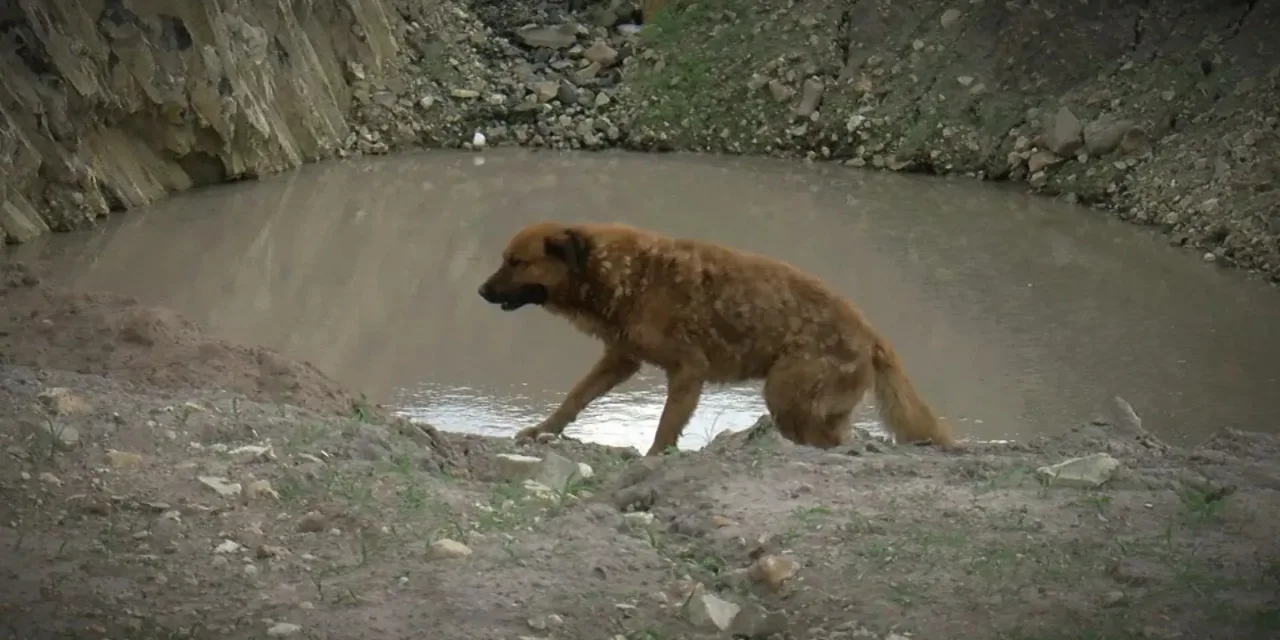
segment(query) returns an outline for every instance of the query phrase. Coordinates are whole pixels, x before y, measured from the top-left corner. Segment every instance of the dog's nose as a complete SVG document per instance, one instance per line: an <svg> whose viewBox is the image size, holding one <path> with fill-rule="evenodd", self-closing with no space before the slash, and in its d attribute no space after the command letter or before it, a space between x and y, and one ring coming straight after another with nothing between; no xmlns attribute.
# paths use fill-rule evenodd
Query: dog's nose
<svg viewBox="0 0 1280 640"><path fill-rule="evenodd" d="M487 284L483 284L478 289L478 294L483 298L487 300L489 297L489 292Z"/></svg>

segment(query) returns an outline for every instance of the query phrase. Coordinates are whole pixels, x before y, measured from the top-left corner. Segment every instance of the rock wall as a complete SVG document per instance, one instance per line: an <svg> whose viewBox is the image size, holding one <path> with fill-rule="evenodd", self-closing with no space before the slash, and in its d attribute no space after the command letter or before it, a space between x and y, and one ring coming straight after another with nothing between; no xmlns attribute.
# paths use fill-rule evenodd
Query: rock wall
<svg viewBox="0 0 1280 640"><path fill-rule="evenodd" d="M655 55L641 60L627 81L634 107L630 140L639 147L798 155L894 170L971 174L985 178L1025 181L1032 189L1115 210L1125 220L1166 228L1176 243L1199 247L1206 257L1258 270L1280 279L1280 35L1280 0L995 0L891 2L887 0L702 0L671 5L641 35Z"/></svg>
<svg viewBox="0 0 1280 640"><path fill-rule="evenodd" d="M3 207L0 211L0 238L18 242L47 231L82 228L114 208L139 207L171 192L193 186L264 175L331 155L352 135L347 116L352 104L352 75L381 72L399 54L392 19L383 0L316 0L312 2L213 0L198 2L153 0L0 0L0 166Z"/></svg>

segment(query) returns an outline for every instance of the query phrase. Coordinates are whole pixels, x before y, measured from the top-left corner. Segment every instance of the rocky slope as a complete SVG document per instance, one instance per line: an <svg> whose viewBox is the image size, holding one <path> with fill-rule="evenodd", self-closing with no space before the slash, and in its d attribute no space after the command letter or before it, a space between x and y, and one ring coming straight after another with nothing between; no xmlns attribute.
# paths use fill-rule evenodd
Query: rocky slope
<svg viewBox="0 0 1280 640"><path fill-rule="evenodd" d="M1017 2L721 0L669 3L637 36L638 3L622 0L554 2L324 0L314 3L145 3L8 2L4 6L0 126L4 195L0 229L10 243L45 232L86 226L112 208L133 207L187 186L251 177L334 155L384 152L415 146L469 147L499 144L595 149L608 147L780 154L884 169L964 174L1025 182L1032 189L1115 210L1124 219L1167 229L1175 243L1198 247L1207 258L1280 276L1280 115L1280 58L1271 35L1280 23L1280 0L1174 2L1170 0Z"/></svg>
<svg viewBox="0 0 1280 640"><path fill-rule="evenodd" d="M1123 219L1168 229L1176 243L1197 246L1212 260L1224 260L1280 277L1280 56L1274 36L1280 26L1280 2L1265 0L1242 2L1182 1L918 2L754 0L748 3L702 0L684 9L662 14L645 39L658 56L627 81L634 93L636 138L653 146L791 154L888 169L964 174L1025 182L1033 189L1116 210Z"/></svg>

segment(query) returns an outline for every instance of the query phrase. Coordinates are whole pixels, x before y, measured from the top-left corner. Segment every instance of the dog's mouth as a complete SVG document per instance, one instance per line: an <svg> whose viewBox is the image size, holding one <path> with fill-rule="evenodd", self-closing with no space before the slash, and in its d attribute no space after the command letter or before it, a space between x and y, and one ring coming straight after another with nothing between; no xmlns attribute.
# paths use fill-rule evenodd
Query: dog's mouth
<svg viewBox="0 0 1280 640"><path fill-rule="evenodd" d="M547 297L547 289L541 285L529 284L522 285L511 291L497 292L490 289L482 291L481 295L490 303L498 305L500 309L507 312L514 311L530 304L537 305L545 304Z"/></svg>

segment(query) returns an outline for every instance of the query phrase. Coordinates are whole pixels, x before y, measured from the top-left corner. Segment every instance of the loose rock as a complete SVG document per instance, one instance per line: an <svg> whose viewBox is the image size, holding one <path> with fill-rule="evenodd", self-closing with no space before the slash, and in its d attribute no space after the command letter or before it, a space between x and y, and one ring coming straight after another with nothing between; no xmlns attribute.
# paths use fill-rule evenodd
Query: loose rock
<svg viewBox="0 0 1280 640"><path fill-rule="evenodd" d="M802 87L802 95L800 104L797 109L797 114L803 117L809 117L817 110L821 102L825 87L824 83L819 78L807 78Z"/></svg>
<svg viewBox="0 0 1280 640"><path fill-rule="evenodd" d="M1084 145L1083 134L1083 126L1077 117L1066 107L1061 107L1051 119L1048 126L1043 135L1043 143L1046 148L1059 156L1068 157L1073 156Z"/></svg>
<svg viewBox="0 0 1280 640"><path fill-rule="evenodd" d="M756 560L750 567L748 574L751 578L766 585L771 589L778 590L797 573L799 566L795 560L787 556L765 555Z"/></svg>
<svg viewBox="0 0 1280 640"><path fill-rule="evenodd" d="M38 423L31 423L29 431L33 433L42 442L47 443L57 450L62 451L70 451L79 446L81 440L79 431L75 428L67 425L60 424L54 421L42 421Z"/></svg>
<svg viewBox="0 0 1280 640"><path fill-rule="evenodd" d="M517 32L517 36L527 45L531 47L541 47L553 49L563 49L572 46L576 41L576 30L571 23L554 27L531 27Z"/></svg>
<svg viewBox="0 0 1280 640"><path fill-rule="evenodd" d="M1122 464L1108 453L1098 453L1087 456L1070 459L1054 465L1039 467L1036 471L1038 476L1056 486L1079 488L1096 488L1106 483Z"/></svg>
<svg viewBox="0 0 1280 640"><path fill-rule="evenodd" d="M109 450L106 454L106 458L113 468L122 470L140 467L143 463L143 459L141 455L137 453L113 450Z"/></svg>
<svg viewBox="0 0 1280 640"><path fill-rule="evenodd" d="M271 637L286 637L294 635L302 631L301 625L281 622L273 625L267 630L267 635Z"/></svg>
<svg viewBox="0 0 1280 640"><path fill-rule="evenodd" d="M564 491L573 481L582 477L581 470L577 463L553 452L548 452L539 464L532 480L557 492Z"/></svg>
<svg viewBox="0 0 1280 640"><path fill-rule="evenodd" d="M1083 128L1083 136L1086 149L1091 156L1104 156L1116 150L1127 132L1136 125L1132 120L1122 119L1118 120L1104 117L1091 122Z"/></svg>
<svg viewBox="0 0 1280 640"><path fill-rule="evenodd" d="M455 559L470 556L473 552L469 547L462 543L452 539L444 538L431 543L429 550L429 556L434 559Z"/></svg>
<svg viewBox="0 0 1280 640"><path fill-rule="evenodd" d="M689 621L696 626L704 628L712 628L722 631L728 631L741 609L738 605L720 598L714 594L702 593L693 597L689 602L686 610Z"/></svg>
<svg viewBox="0 0 1280 640"><path fill-rule="evenodd" d="M728 631L733 637L758 639L783 634L788 630L788 619L784 613L769 611L759 604L749 602L741 607L740 611L734 616Z"/></svg>
<svg viewBox="0 0 1280 640"><path fill-rule="evenodd" d="M198 481L222 496L227 497L238 496L242 491L242 485L239 483L231 482L225 478L210 476L198 476Z"/></svg>
<svg viewBox="0 0 1280 640"><path fill-rule="evenodd" d="M582 53L584 58L605 68L612 66L617 60L619 56L619 52L603 41L598 41Z"/></svg>
<svg viewBox="0 0 1280 640"><path fill-rule="evenodd" d="M69 389L61 387L53 387L40 392L37 396L39 402L56 415L69 416L86 414L92 411L91 405L82 398L72 393Z"/></svg>

